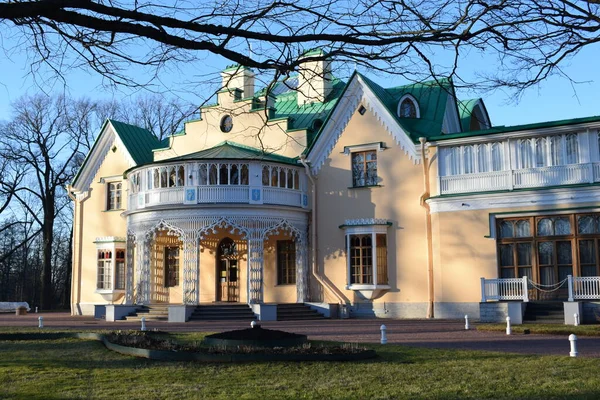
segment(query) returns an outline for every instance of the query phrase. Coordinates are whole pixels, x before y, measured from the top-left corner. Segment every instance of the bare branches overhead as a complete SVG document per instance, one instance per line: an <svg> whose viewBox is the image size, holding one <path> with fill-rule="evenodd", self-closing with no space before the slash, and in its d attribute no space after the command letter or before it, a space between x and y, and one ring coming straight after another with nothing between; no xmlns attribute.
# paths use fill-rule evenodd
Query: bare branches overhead
<svg viewBox="0 0 600 400"><path fill-rule="evenodd" d="M217 2L171 1L164 2L138 1L41 0L37 1L0 1L0 20L21 28L21 33L30 39L39 61L48 63L57 69L84 63L114 81L133 85L140 83L137 78L128 74L127 69L133 63L159 70L173 62L198 62L208 51L237 63L263 70L273 70L279 75L298 70L301 56L309 49L321 46L328 55L310 55L316 59L328 56L340 61L361 65L412 79L422 79L435 74L453 75L463 53L474 51L491 53L499 59L499 69L484 78L486 83L507 85L519 89L533 85L553 73L560 73L560 64L584 47L599 42L600 19L599 4L583 1L553 0L499 0L488 2L477 0L454 1L436 0L366 1L302 0L298 1L224 0Z"/></svg>

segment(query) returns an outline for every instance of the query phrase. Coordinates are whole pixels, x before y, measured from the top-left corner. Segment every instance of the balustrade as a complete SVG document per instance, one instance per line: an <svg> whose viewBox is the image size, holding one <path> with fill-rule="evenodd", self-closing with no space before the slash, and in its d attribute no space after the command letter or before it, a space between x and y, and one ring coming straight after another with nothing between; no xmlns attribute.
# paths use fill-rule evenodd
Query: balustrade
<svg viewBox="0 0 600 400"><path fill-rule="evenodd" d="M527 276L520 278L489 279L481 278L482 303L491 300L500 301L509 300L520 300L525 302L529 301L528 297L527 280Z"/></svg>
<svg viewBox="0 0 600 400"><path fill-rule="evenodd" d="M182 204L217 204L221 203L266 204L300 207L307 207L307 198L305 189L307 184L305 174L299 167L259 162L242 163L238 162L191 162L169 166L149 166L129 173L130 187L128 210L135 210L155 206ZM163 172L166 178L162 179Z"/></svg>

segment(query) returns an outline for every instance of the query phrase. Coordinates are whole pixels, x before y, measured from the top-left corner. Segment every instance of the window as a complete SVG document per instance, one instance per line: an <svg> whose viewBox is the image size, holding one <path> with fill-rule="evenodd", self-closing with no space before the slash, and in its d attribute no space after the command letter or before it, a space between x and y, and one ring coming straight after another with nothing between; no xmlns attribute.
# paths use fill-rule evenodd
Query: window
<svg viewBox="0 0 600 400"><path fill-rule="evenodd" d="M179 285L179 246L165 246L164 249L164 260L165 282L165 287L173 287Z"/></svg>
<svg viewBox="0 0 600 400"><path fill-rule="evenodd" d="M112 261L112 252L108 250L98 250L98 270L97 289L112 289L111 267Z"/></svg>
<svg viewBox="0 0 600 400"><path fill-rule="evenodd" d="M292 284L296 284L296 253L295 242L292 240L279 240L277 243L277 285Z"/></svg>
<svg viewBox="0 0 600 400"><path fill-rule="evenodd" d="M418 104L414 98L409 95L405 95L400 99L397 113L400 118L419 118L420 114Z"/></svg>
<svg viewBox="0 0 600 400"><path fill-rule="evenodd" d="M122 206L122 182L111 182L107 184L107 210L120 210Z"/></svg>
<svg viewBox="0 0 600 400"><path fill-rule="evenodd" d="M102 242L96 241L98 247L97 252L97 290L102 293L125 290L125 249L117 247L123 243L115 243L116 238L110 237L108 238L102 238Z"/></svg>
<svg viewBox="0 0 600 400"><path fill-rule="evenodd" d="M364 151L352 153L352 171L353 187L373 186L378 184L377 169L377 152L373 149L368 151Z"/></svg>
<svg viewBox="0 0 600 400"><path fill-rule="evenodd" d="M387 247L385 234L363 234L359 235L349 235L350 279L350 284L387 284ZM373 246L373 239L375 236L375 246ZM373 273L376 266L377 274ZM374 252L375 254L376 264L374 261Z"/></svg>
<svg viewBox="0 0 600 400"><path fill-rule="evenodd" d="M499 220L497 224L498 240L498 256L499 274L501 278L515 278L525 276L543 285L552 285L562 281L569 275L580 276L600 276L599 244L600 238L600 213L589 214L574 214L510 218Z"/></svg>
<svg viewBox="0 0 600 400"><path fill-rule="evenodd" d="M503 154L503 147L501 142L492 142L490 143L445 147L441 148L440 152L441 162L441 168L440 172L441 176L449 176L463 174L480 173L496 171L500 171L504 169Z"/></svg>
<svg viewBox="0 0 600 400"><path fill-rule="evenodd" d="M517 149L519 165L518 168L525 169L537 167L555 166L579 163L579 146L577 134L569 134L565 135L556 135L545 137L522 139L518 141Z"/></svg>
<svg viewBox="0 0 600 400"><path fill-rule="evenodd" d="M276 187L299 190L300 188L300 182L298 170L283 167L279 167L264 165L262 168L262 185L266 186Z"/></svg>

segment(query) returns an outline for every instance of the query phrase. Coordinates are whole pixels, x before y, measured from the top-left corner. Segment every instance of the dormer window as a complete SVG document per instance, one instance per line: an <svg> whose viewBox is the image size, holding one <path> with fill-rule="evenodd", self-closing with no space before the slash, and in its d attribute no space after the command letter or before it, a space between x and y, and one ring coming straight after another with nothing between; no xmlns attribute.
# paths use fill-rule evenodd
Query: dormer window
<svg viewBox="0 0 600 400"><path fill-rule="evenodd" d="M416 100L410 95L404 95L400 100L398 107L398 116L401 118L420 118L420 112L418 104Z"/></svg>

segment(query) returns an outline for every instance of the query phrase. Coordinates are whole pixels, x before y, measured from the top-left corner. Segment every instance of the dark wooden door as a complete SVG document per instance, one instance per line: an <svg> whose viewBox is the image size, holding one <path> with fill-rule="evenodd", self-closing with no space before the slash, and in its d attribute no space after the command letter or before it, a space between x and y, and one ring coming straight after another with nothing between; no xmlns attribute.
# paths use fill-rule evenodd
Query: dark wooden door
<svg viewBox="0 0 600 400"><path fill-rule="evenodd" d="M224 238L220 243L217 258L217 301L230 302L239 302L239 279L238 257L234 241L228 238Z"/></svg>

